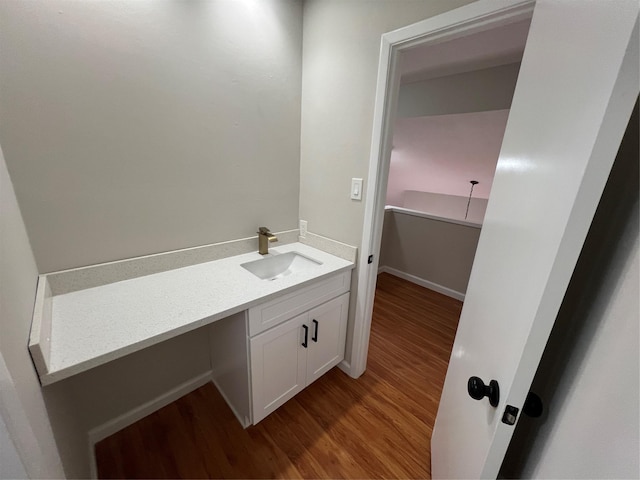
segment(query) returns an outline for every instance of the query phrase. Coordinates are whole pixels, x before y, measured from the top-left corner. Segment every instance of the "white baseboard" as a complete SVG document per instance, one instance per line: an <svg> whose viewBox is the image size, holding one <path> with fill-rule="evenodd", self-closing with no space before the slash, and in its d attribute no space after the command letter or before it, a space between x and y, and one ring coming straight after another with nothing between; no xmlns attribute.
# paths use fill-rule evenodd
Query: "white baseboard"
<svg viewBox="0 0 640 480"><path fill-rule="evenodd" d="M344 360L338 364L338 368L351 377L354 378L352 374L351 367L350 363L345 360Z"/></svg>
<svg viewBox="0 0 640 480"><path fill-rule="evenodd" d="M380 266L377 273L387 273L411 282L418 285L456 299L462 301L465 299L465 294L429 281L417 276L406 273L388 266Z"/></svg>
<svg viewBox="0 0 640 480"><path fill-rule="evenodd" d="M90 468L91 478L97 479L97 468L95 456L95 444L100 441L119 431L178 399L212 380L212 372L208 371L189 380L179 385L173 389L99 426L92 429L88 432L88 439L90 454Z"/></svg>

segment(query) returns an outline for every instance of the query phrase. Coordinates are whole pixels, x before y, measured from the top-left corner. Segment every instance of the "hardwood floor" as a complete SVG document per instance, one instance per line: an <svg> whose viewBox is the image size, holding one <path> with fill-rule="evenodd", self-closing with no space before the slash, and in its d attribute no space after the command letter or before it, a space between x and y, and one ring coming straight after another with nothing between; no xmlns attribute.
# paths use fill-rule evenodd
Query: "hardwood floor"
<svg viewBox="0 0 640 480"><path fill-rule="evenodd" d="M256 426L243 429L212 384L208 384L97 444L96 457L100 478L430 478L430 438L462 303L387 274L378 277L367 370L361 378L353 380L336 367Z"/></svg>

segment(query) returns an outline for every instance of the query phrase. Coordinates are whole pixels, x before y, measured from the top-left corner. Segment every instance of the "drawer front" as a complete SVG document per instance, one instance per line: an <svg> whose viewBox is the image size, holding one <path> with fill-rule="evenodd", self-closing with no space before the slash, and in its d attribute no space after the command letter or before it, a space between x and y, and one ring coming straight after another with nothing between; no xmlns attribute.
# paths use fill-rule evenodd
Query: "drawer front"
<svg viewBox="0 0 640 480"><path fill-rule="evenodd" d="M294 292L282 296L249 309L249 335L253 336L314 307L350 290L351 271L347 271L319 281Z"/></svg>

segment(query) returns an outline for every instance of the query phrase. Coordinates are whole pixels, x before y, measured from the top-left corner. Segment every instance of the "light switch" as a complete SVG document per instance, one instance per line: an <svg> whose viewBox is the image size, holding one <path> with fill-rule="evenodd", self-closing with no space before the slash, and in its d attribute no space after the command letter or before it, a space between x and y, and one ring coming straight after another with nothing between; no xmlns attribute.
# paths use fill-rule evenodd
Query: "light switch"
<svg viewBox="0 0 640 480"><path fill-rule="evenodd" d="M352 178L351 189L351 199L356 200L362 200L362 188L363 182L362 178Z"/></svg>

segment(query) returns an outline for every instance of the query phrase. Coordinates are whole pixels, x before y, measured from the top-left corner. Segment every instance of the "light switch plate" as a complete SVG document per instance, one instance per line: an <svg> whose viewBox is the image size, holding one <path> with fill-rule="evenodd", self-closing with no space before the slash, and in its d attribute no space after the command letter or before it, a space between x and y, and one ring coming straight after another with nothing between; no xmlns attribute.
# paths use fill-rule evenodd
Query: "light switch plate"
<svg viewBox="0 0 640 480"><path fill-rule="evenodd" d="M303 238L306 238L307 232L307 221L305 220L300 220L299 223L299 236Z"/></svg>
<svg viewBox="0 0 640 480"><path fill-rule="evenodd" d="M363 182L362 178L352 178L351 187L351 199L356 200L362 200L362 188Z"/></svg>

